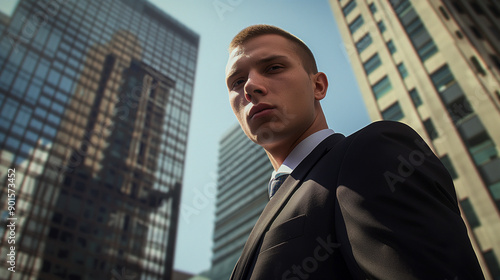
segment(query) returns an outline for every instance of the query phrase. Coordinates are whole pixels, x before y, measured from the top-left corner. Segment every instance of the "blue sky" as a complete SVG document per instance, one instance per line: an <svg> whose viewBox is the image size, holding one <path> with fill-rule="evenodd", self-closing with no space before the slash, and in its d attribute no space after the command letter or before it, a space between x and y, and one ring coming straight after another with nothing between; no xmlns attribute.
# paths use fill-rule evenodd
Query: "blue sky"
<svg viewBox="0 0 500 280"><path fill-rule="evenodd" d="M337 132L349 134L366 125L370 122L335 22L327 0L206 0L149 0L153 3L200 35L200 44L190 128L181 207L181 212L174 269L195 273L208 269L211 261L215 195L214 191L216 180L218 143L221 137L228 129L236 124L236 120L229 105L224 79L224 71L227 58L227 45L236 33L247 26L262 23L276 25L295 34L306 42L316 56L319 70L326 73L329 79L329 88L327 96L322 102L329 126Z"/></svg>

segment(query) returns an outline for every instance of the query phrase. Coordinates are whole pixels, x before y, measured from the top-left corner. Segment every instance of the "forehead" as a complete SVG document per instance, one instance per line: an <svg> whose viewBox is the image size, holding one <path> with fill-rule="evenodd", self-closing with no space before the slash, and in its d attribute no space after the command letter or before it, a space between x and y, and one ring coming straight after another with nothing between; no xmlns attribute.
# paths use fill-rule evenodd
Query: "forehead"
<svg viewBox="0 0 500 280"><path fill-rule="evenodd" d="M293 42L279 35L271 34L266 34L250 39L242 45L235 48L231 51L226 67L226 77L243 65L254 62L273 56L284 56L293 59L300 60L297 50Z"/></svg>

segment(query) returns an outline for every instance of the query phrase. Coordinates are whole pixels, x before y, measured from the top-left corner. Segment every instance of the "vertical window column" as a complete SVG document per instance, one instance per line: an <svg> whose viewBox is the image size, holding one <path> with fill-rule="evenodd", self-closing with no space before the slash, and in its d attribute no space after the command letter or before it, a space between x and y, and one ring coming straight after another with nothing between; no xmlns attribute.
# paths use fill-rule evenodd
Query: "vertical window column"
<svg viewBox="0 0 500 280"><path fill-rule="evenodd" d="M438 51L437 47L434 43L428 32L414 9L411 4L409 0L389 0L396 13L400 21L407 33L421 60L424 61L431 57Z"/></svg>
<svg viewBox="0 0 500 280"><path fill-rule="evenodd" d="M448 66L444 66L435 71L431 76L433 83L459 132L460 136L476 166L484 182L497 203L497 206L500 210L500 196L499 192L500 188L500 159L498 155L498 150L478 116L474 112L467 98L459 85L456 81Z"/></svg>

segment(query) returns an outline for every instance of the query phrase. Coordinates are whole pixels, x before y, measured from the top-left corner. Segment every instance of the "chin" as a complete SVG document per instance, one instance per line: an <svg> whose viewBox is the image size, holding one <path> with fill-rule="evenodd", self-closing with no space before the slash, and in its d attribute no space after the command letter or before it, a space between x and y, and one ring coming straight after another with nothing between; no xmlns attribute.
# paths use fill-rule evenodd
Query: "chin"
<svg viewBox="0 0 500 280"><path fill-rule="evenodd" d="M270 147L280 142L283 137L282 133L277 132L272 130L263 130L259 133L255 135L254 136L254 142L261 146L265 148Z"/></svg>
<svg viewBox="0 0 500 280"><path fill-rule="evenodd" d="M286 127L282 123L278 122L269 121L261 124L256 128L247 127L247 129L244 129L246 135L254 142L264 147L266 144L271 144L276 142L280 140L283 136Z"/></svg>

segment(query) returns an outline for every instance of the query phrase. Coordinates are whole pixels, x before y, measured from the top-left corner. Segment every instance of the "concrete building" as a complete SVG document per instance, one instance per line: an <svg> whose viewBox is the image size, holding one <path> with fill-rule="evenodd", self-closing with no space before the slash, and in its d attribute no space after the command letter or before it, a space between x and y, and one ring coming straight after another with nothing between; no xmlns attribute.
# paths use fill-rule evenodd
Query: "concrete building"
<svg viewBox="0 0 500 280"><path fill-rule="evenodd" d="M252 229L265 206L269 200L267 190L267 185L273 169L265 152L261 147L249 140L240 127L236 125L223 135L220 141L218 165L218 173L215 223L213 241L213 252L212 265L210 273L210 280L224 280L228 279L243 249L245 243Z"/></svg>
<svg viewBox="0 0 500 280"><path fill-rule="evenodd" d="M342 47L350 60L371 119L375 120L386 119L405 122L418 131L446 166L454 180L462 213L469 229L470 236L487 279L500 279L500 210L500 160L499 156L500 136L500 7L499 1L443 0L329 0L344 43Z"/></svg>
<svg viewBox="0 0 500 280"><path fill-rule="evenodd" d="M147 1L114 0L110 1L43 1L21 0L11 15L4 15L0 23L0 177L5 182L8 168L15 169L16 211L10 215L6 204L1 204L3 223L9 216L18 218L15 234L15 273L8 272L6 264L1 266L0 275L5 279L171 279L181 191L199 36ZM8 232L2 232L0 239L0 261L5 264L9 247ZM8 189L2 187L0 194L1 201L7 201Z"/></svg>

